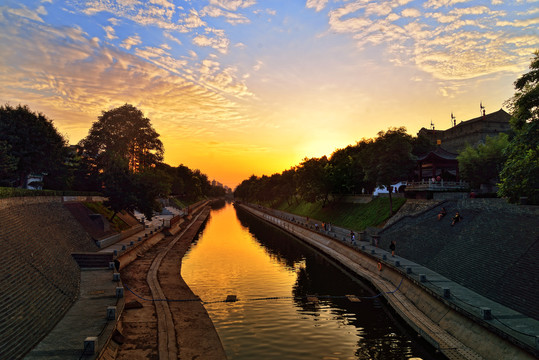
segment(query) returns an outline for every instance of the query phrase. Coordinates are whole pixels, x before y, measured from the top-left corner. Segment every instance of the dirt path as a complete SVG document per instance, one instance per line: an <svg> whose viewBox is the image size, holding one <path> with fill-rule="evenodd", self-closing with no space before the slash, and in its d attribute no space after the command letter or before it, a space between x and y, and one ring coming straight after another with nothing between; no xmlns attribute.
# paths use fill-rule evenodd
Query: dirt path
<svg viewBox="0 0 539 360"><path fill-rule="evenodd" d="M171 315L177 343L177 359L183 359L212 360L227 359L216 331L205 309L199 301L184 302L166 301ZM158 323L156 308L157 302L145 301L126 291L126 310L122 313L121 324L121 332L124 338L123 344L119 346L116 359L158 359L169 358L169 354L159 354ZM181 260L209 213L209 208L205 208L202 215L193 224L168 251L161 261L157 275L162 292L167 299L192 299L196 297L180 276ZM152 299L152 293L147 281L147 276L155 259L176 239L172 236L165 238L148 250L140 254L137 260L121 270L122 282L140 296L146 299ZM132 301L136 301L142 305L137 308L129 308Z"/></svg>

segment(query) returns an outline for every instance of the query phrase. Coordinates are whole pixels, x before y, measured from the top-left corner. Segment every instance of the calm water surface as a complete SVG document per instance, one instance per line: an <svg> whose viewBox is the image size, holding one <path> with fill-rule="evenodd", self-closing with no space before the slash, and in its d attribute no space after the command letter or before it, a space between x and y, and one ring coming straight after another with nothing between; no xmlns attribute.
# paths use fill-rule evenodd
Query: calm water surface
<svg viewBox="0 0 539 360"><path fill-rule="evenodd" d="M233 303L212 303L205 306L217 330L229 359L393 359L404 359L414 357L425 359L434 359L436 355L416 342L413 335L393 320L385 305L379 300L364 300L360 303L352 303L344 299L320 300L318 304L308 303L304 296L311 294L339 296L350 294L366 297L377 294L369 286L347 274L328 259L289 235L228 204L221 209L213 210L205 227L182 262L182 276L196 295L206 302L224 300L228 294L236 295L240 301ZM273 300L254 300L267 297L280 297Z"/></svg>

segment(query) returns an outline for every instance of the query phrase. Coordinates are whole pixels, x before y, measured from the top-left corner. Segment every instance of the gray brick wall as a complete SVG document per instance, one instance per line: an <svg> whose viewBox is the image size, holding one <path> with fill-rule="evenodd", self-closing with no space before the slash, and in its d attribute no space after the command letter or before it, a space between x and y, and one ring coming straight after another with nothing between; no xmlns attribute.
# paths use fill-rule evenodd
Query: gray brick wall
<svg viewBox="0 0 539 360"><path fill-rule="evenodd" d="M421 264L476 292L508 307L539 320L539 218L536 208L531 207L511 205L500 199L467 199L465 200L449 200L414 217L407 217L381 230L381 247L387 249L392 240L397 240L397 254ZM457 210L463 217L463 221L451 227L451 218ZM448 215L440 221L435 218L442 205L447 209Z"/></svg>
<svg viewBox="0 0 539 360"><path fill-rule="evenodd" d="M0 200L0 254L2 254L2 265L0 269L0 286L2 293L0 300L0 359L20 359L47 334L62 317L78 297L80 281L80 269L70 253L80 251L97 251L93 241L63 206L59 198L12 198Z"/></svg>

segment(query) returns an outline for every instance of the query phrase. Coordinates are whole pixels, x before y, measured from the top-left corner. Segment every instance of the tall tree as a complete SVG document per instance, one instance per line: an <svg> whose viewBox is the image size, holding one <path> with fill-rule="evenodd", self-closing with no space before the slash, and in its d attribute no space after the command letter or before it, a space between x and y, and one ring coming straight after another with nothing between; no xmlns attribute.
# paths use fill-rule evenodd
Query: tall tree
<svg viewBox="0 0 539 360"><path fill-rule="evenodd" d="M366 179L373 181L379 186L383 185L389 190L390 210L390 215L393 215L393 207L392 200L391 185L403 179L406 179L415 165L414 157L411 152L412 150L412 137L406 133L406 129L403 127L390 129L385 132L381 131L373 144L368 151L364 151L362 155L363 162L362 163L365 173Z"/></svg>
<svg viewBox="0 0 539 360"><path fill-rule="evenodd" d="M19 186L24 187L28 175L33 174L49 173L63 166L67 150L67 143L54 126L53 122L40 113L34 113L26 106L13 107L9 105L0 106L0 143L3 143L1 151L8 160L16 162L16 169L9 167L13 172L8 177L17 178Z"/></svg>
<svg viewBox="0 0 539 360"><path fill-rule="evenodd" d="M506 197L511 201L516 202L522 197L527 197L530 203L539 204L539 50L536 50L530 65L530 71L521 76L514 84L516 91L514 97L508 101L512 115L511 124L515 134L506 149L507 159L500 174L499 195Z"/></svg>
<svg viewBox="0 0 539 360"><path fill-rule="evenodd" d="M5 141L0 141L0 186L10 186L17 179L16 175L17 165L17 160L11 153L11 146Z"/></svg>
<svg viewBox="0 0 539 360"><path fill-rule="evenodd" d="M301 164L297 167L296 174L298 186L298 191L301 197L306 201L311 202L315 202L321 199L323 200L323 206L327 202L329 194L331 190L331 169L328 165L328 160L326 156L319 158L305 158Z"/></svg>
<svg viewBox="0 0 539 360"><path fill-rule="evenodd" d="M460 153L457 158L459 166L459 173L461 178L469 183L474 188L479 188L480 185L484 184L488 186L492 185L498 178L499 174L506 159L504 151L508 144L508 134L501 133L494 137L487 136L485 142L481 143L474 147L468 144Z"/></svg>
<svg viewBox="0 0 539 360"><path fill-rule="evenodd" d="M131 210L137 208L151 218L153 210L161 210L155 198L162 192L155 190L161 188L164 178L160 181L156 181L154 176L149 176L148 171L156 166L163 158L163 146L158 134L152 127L148 118L144 117L143 113L132 105L126 104L112 110L104 112L92 126L87 137L80 141L83 159L89 164L90 177L99 177L105 194L109 199L107 205L111 207L115 214L121 210ZM163 189L170 189L167 185Z"/></svg>
<svg viewBox="0 0 539 360"><path fill-rule="evenodd" d="M157 132L153 128L150 122L139 109L129 104L126 104L120 107L104 112L92 126L87 137L82 140L80 144L84 152L84 156L89 160L98 172L104 169L113 158L120 156L126 159L129 167L133 172L142 171L162 161L164 152L162 143Z"/></svg>

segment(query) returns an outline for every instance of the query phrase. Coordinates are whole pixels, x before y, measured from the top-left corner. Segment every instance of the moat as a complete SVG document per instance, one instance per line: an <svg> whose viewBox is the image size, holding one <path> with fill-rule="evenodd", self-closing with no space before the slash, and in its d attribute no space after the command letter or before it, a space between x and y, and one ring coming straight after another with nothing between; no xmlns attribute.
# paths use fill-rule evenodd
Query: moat
<svg viewBox="0 0 539 360"><path fill-rule="evenodd" d="M297 239L227 204L223 208L213 210L206 225L182 261L182 276L196 295L200 296L217 330L229 359L395 359L414 358L431 359L444 358L423 342L393 314L369 284L348 274L336 264ZM345 296L352 293L363 300L358 303L350 302ZM228 295L236 295L239 301L228 303L221 302ZM307 295L318 295L318 302L311 302Z"/></svg>

